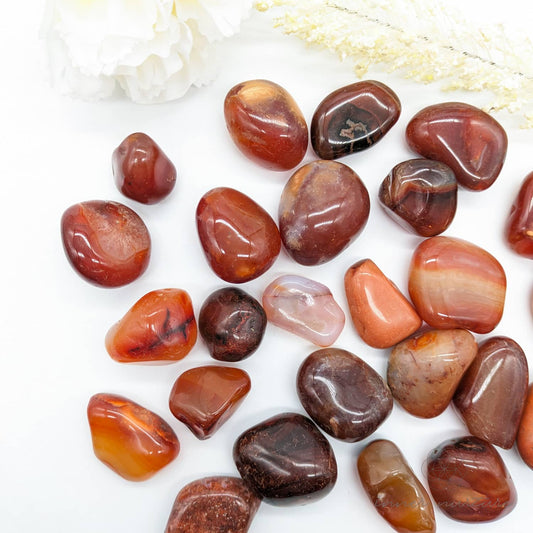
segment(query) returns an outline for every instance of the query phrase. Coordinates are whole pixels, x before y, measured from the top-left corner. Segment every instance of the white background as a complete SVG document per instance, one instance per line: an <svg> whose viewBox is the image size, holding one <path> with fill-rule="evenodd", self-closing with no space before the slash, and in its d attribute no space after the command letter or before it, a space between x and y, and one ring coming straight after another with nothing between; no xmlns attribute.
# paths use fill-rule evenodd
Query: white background
<svg viewBox="0 0 533 533"><path fill-rule="evenodd" d="M282 411L303 412L294 389L297 366L316 348L304 340L269 325L260 350L238 365L252 376L252 391L233 417L209 441L199 441L168 411L168 396L174 380L186 369L213 362L200 339L186 359L169 366L125 366L112 361L104 349L104 333L140 296L153 289L178 286L191 293L196 313L210 292L225 285L207 266L197 239L194 213L199 198L214 186L233 186L260 202L275 218L281 189L291 173L272 173L256 166L237 151L226 132L222 110L224 95L236 82L264 77L280 83L294 96L309 122L317 104L331 91L356 80L348 64L327 53L314 50L272 28L267 16L255 13L238 36L221 47L221 73L213 85L189 92L183 99L166 105L140 106L123 100L88 104L59 96L45 81L38 29L42 13L42 2L10 2L3 6L0 28L2 51L2 85L0 89L1 209L2 252L0 410L0 532L46 533L162 533L175 495L184 484L205 475L237 473L232 460L233 440L249 426ZM402 137L408 120L423 106L455 98L476 103L476 95L446 95L433 86L421 86L377 71L371 76L392 86L403 103L402 117L392 131L373 149L344 159L365 181L373 203L366 230L350 248L325 266L305 268L291 261L283 251L271 271L242 287L258 299L266 285L281 273L297 273L327 284L343 309L348 311L343 289L343 274L353 262L368 256L405 292L410 255L420 239L407 233L386 216L377 202L378 186L394 164L412 157ZM510 252L502 238L504 222L523 177L533 169L533 130L519 130L516 119L500 116L510 140L507 160L500 177L490 189L479 194L460 190L457 216L445 234L467 239L487 249L501 261L509 280L505 315L493 334L510 335L523 347L533 367L533 340L529 302L533 281L531 262ZM152 234L153 250L150 267L141 279L122 289L106 290L90 286L75 274L65 259L59 235L59 217L70 204L91 199L111 199L130 205L143 217ZM88 398L99 391L122 394L162 415L174 428L181 442L180 457L150 480L137 484L123 480L94 457L86 415ZM253 533L347 531L391 531L366 498L355 473L356 456L366 443L348 444L331 440L338 461L339 479L333 491L323 500L303 507L281 508L262 505L251 527ZM160 205L142 206L122 197L113 184L110 160L113 149L133 131L144 131L156 140L178 167L178 183L172 195ZM432 448L446 439L468 433L451 408L433 420L414 419L396 404L390 417L371 438L389 438L397 444L424 483L423 462ZM530 527L533 498L533 472L521 461L515 449L501 452L518 489L518 506L502 521L476 526L451 521L436 509L440 532L521 531ZM361 356L384 376L388 352L372 349L360 341L349 320L336 345ZM519 11L529 2L506 3L522 21L532 20ZM315 158L309 150L305 162Z"/></svg>

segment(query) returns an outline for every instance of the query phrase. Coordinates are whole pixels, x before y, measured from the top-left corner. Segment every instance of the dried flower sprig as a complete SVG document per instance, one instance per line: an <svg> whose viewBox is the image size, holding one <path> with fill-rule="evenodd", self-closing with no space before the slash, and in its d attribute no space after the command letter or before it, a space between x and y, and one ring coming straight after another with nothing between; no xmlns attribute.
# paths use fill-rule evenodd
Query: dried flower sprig
<svg viewBox="0 0 533 533"><path fill-rule="evenodd" d="M533 43L529 37L517 33L509 34L501 24L481 27L467 21L439 0L274 0L269 2L256 2L256 8L262 10L274 6L283 8L274 25L284 28L285 33L296 35L307 42L325 47L335 52L343 59L351 59L358 77L364 76L370 67L383 67L388 71L397 71L403 76L424 83L440 81L442 90L486 91L492 95L485 106L486 111L505 111L522 114L525 118L525 126L533 128Z"/></svg>

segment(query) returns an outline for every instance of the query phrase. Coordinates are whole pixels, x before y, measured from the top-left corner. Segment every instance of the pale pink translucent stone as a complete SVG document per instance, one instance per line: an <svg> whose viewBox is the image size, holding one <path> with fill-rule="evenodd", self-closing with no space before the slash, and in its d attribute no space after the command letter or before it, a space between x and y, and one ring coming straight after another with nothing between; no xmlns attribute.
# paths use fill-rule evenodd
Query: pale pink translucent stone
<svg viewBox="0 0 533 533"><path fill-rule="evenodd" d="M265 289L262 302L269 322L277 326L304 338L317 345L323 347L329 346L335 342L344 327L345 315L326 286L310 279L294 275L285 275L276 279Z"/></svg>

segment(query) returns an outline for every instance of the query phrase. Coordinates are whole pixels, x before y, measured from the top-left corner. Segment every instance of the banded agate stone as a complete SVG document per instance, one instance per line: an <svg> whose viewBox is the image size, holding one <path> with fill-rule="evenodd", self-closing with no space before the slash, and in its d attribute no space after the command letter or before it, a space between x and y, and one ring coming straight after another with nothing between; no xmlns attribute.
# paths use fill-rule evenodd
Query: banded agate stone
<svg viewBox="0 0 533 533"><path fill-rule="evenodd" d="M533 171L525 177L522 183L518 194L516 197L507 220L505 231L506 240L512 249L521 256L533 259Z"/></svg>
<svg viewBox="0 0 533 533"><path fill-rule="evenodd" d="M387 86L381 82L368 80L355 83L341 88L328 95L319 105L314 113L311 125L311 140L314 151L321 159L334 159L369 148L381 139L392 127L398 120L401 110L401 104L396 94Z"/></svg>
<svg viewBox="0 0 533 533"><path fill-rule="evenodd" d="M452 169L458 182L466 188L476 191L484 190L491 186L499 175L506 156L508 140L505 131L497 121L479 108L464 103L449 102L432 105L423 109L414 116L407 126L406 133L407 142L411 149L423 157L444 163Z"/></svg>
<svg viewBox="0 0 533 533"><path fill-rule="evenodd" d="M533 386L530 386L521 420L520 423L516 441L518 450L523 460L529 467L533 469Z"/></svg>

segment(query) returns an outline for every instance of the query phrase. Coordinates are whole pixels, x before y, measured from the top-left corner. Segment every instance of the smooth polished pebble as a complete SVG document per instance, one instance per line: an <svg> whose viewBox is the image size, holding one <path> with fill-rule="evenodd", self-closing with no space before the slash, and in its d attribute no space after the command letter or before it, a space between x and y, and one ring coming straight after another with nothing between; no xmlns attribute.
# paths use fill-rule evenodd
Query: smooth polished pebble
<svg viewBox="0 0 533 533"><path fill-rule="evenodd" d="M227 128L234 142L244 155L259 164L271 170L284 171L294 168L302 161L308 147L308 131L306 122L300 109L292 97L284 88L273 82L266 80L250 80L238 84L229 91L224 102L224 112Z"/></svg>
<svg viewBox="0 0 533 533"><path fill-rule="evenodd" d="M144 133L133 133L125 138L122 142L114 151L112 157L112 165L114 178L118 189L127 197L144 204L154 204L168 196L175 186L176 178L176 169L174 165L153 139Z"/></svg>
<svg viewBox="0 0 533 533"><path fill-rule="evenodd" d="M369 345L376 348L388 348L403 340L420 328L422 321L411 304L399 290L370 259L364 259L351 266L347 271L344 278L345 290L353 324L361 338Z"/></svg>
<svg viewBox="0 0 533 533"><path fill-rule="evenodd" d="M200 333L212 357L220 361L233 362L239 361L249 356L257 350L263 338L267 322L267 316L261 304L254 298L244 291L236 287L225 287L214 292L205 300L199 313L198 324Z"/></svg>
<svg viewBox="0 0 533 533"><path fill-rule="evenodd" d="M518 431L516 441L518 450L523 460L529 467L533 469L533 386L530 385L524 409Z"/></svg>
<svg viewBox="0 0 533 533"><path fill-rule="evenodd" d="M237 190L226 187L221 187L210 190L202 197L197 207L196 215L197 227L200 241L208 262L217 276L230 283L243 283L258 277L271 267L280 252L281 242L278 229L274 221L266 211L253 200Z"/></svg>
<svg viewBox="0 0 533 533"><path fill-rule="evenodd" d="M456 211L457 201L457 183L453 171L445 164L427 159L413 159L397 164L382 183L379 190L379 199L387 214L404 228L421 236L428 237L439 234L446 230L453 220Z"/></svg>
<svg viewBox="0 0 533 533"><path fill-rule="evenodd" d="M367 445L360 453L357 462L357 469L362 485L377 511L395 530L401 533L434 533L436 529L436 524L432 502L425 488L415 475L397 446L389 440L376 440Z"/></svg>
<svg viewBox="0 0 533 533"><path fill-rule="evenodd" d="M323 284L304 277L293 275L284 275L276 279L268 285L263 294L262 302L269 322L283 329L300 336L321 347L329 346L335 342L344 327L345 319L344 313L333 297L330 290Z"/></svg>
<svg viewBox="0 0 533 533"><path fill-rule="evenodd" d="M386 85L378 81L366 80L348 85L337 90L328 95L319 105L314 113L311 125L311 141L315 152L321 159L334 159L369 148L381 139L392 127L398 120L401 110L401 104L396 94Z"/></svg>
<svg viewBox="0 0 533 533"><path fill-rule="evenodd" d="M297 413L284 413L268 419L247 430L239 436L234 445L233 455L238 471L245 482L267 503L275 505L288 505L309 503L328 495L337 480L337 465L331 445L311 420Z"/></svg>
<svg viewBox="0 0 533 533"><path fill-rule="evenodd" d="M473 335L466 330L454 329L452 330L431 330L417 334L399 343L392 349L389 360L387 374L387 381L393 396L404 409L414 416L425 418L432 418L442 413L450 403L462 377L474 359L477 353L477 344Z"/></svg>
<svg viewBox="0 0 533 533"><path fill-rule="evenodd" d="M119 287L132 282L144 273L149 263L151 248L151 239L147 228L141 218L130 208L117 202L95 200L78 203L68 208L64 213L61 220L61 232L64 250L72 267L87 281L101 287Z"/></svg>
<svg viewBox="0 0 533 533"><path fill-rule="evenodd" d="M90 399L87 410L94 452L97 458L125 479L132 481L142 481L149 478L172 461L178 455L180 448L179 441L173 430L161 417L136 403L119 395L101 393L95 395Z"/></svg>
<svg viewBox="0 0 533 533"><path fill-rule="evenodd" d="M309 355L300 366L297 376L297 390L300 401L308 414L326 433L338 439L349 442L357 442L371 435L385 420L391 412L393 405L391 393L381 376L363 360L348 351L335 348L317 350Z"/></svg>
<svg viewBox="0 0 533 533"><path fill-rule="evenodd" d="M249 376L244 370L227 366L208 365L190 369L182 373L175 382L170 393L169 404L170 410L175 417L189 427L195 436L202 440L209 438L222 426L241 404L251 388L251 381Z"/></svg>
<svg viewBox="0 0 533 533"><path fill-rule="evenodd" d="M529 378L527 359L521 347L512 339L505 337L492 337L479 344L478 354L464 376L454 396L454 405L467 426L470 433L505 449L511 448L514 444L527 395Z"/></svg>
<svg viewBox="0 0 533 533"><path fill-rule="evenodd" d="M307 266L322 264L334 258L350 245L363 230L369 217L370 203L368 192L364 184L359 177L349 166L333 161L314 161L299 168L286 183L281 196L278 213L281 237L285 248L291 257L299 263Z"/></svg>
<svg viewBox="0 0 533 533"><path fill-rule="evenodd" d="M407 126L406 133L407 143L411 149L425 158L437 160L449 166L453 171L458 182L467 189L478 191L484 190L491 186L499 175L506 157L508 141L505 131L497 121L479 108L464 103L448 102L432 105L423 109L414 116Z"/></svg>
<svg viewBox="0 0 533 533"><path fill-rule="evenodd" d="M475 436L467 436L446 441L430 452L427 463L427 474L430 492L440 509L448 516L453 519L468 522L485 522L500 518L512 511L516 504L517 498L515 487L502 459L494 447L489 443Z"/></svg>
<svg viewBox="0 0 533 533"><path fill-rule="evenodd" d="M179 492L173 505L166 528L164 533L244 533L248 532L254 517L260 505L260 500L246 485L240 478L227 476L213 476L196 480L183 487Z"/></svg>
<svg viewBox="0 0 533 533"><path fill-rule="evenodd" d="M180 289L168 288L149 292L136 302L123 318L110 328L105 339L106 348L110 356L115 360L122 363L157 362L164 362L171 363L185 357L195 345L197 337L197 326L190 297L186 291Z"/></svg>
<svg viewBox="0 0 533 533"><path fill-rule="evenodd" d="M421 318L432 327L442 329L464 328L476 333L487 333L493 330L499 322L503 313L506 290L506 278L504 270L496 258L480 247L464 240L445 236L437 236L424 240L415 250L410 264L408 288L411 298Z"/></svg>
<svg viewBox="0 0 533 533"><path fill-rule="evenodd" d="M505 235L507 242L514 251L520 255L533 260L533 171L526 176L523 182L511 208L507 221L505 231Z"/></svg>

